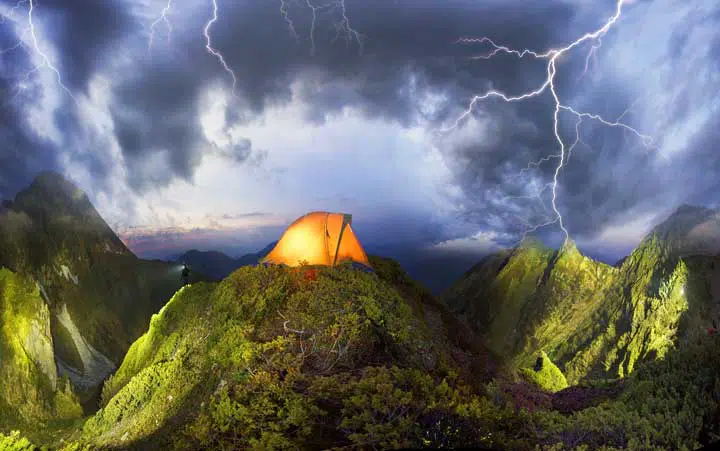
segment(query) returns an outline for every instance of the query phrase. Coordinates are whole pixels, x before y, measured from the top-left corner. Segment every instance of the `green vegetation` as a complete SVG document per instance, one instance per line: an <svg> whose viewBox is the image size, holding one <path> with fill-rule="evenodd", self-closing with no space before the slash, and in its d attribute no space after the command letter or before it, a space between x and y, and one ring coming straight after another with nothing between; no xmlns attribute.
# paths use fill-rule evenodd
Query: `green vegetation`
<svg viewBox="0 0 720 451"><path fill-rule="evenodd" d="M19 193L8 209L0 213L0 264L27 282L33 302L29 311L42 314L42 318L30 317L20 312L17 318L7 322L18 340L30 339L27 349L11 343L15 356L29 353L39 372L48 377L51 388L57 384L66 387L60 378L67 375L84 406L90 405L102 381L122 360L128 348L147 328L149 317L160 309L181 285L180 275L169 263L139 260L130 252L97 212L83 192L57 174L47 173L39 175L31 186ZM73 417L76 411L61 396L56 400L63 417ZM35 417L39 412L1 412L0 416ZM28 403L13 402L11 411L17 406L41 404L30 395ZM13 294L5 299L12 303L26 302ZM40 378L33 376L30 386L38 386ZM46 405L38 410L52 411L54 407ZM36 371L22 369L22 374ZM0 426L11 424L0 421Z"/></svg>
<svg viewBox="0 0 720 451"><path fill-rule="evenodd" d="M522 375L529 381L535 384L542 389L547 391L556 392L568 387L567 381L561 370L549 359L545 352L541 352L538 362L534 368L523 368L521 371Z"/></svg>
<svg viewBox="0 0 720 451"><path fill-rule="evenodd" d="M481 446L510 450L687 449L720 438L720 344L717 338L705 336L678 349L669 349L661 359L638 365L624 383L601 381L568 388L562 373L543 352L541 369L521 371L533 384L513 382L500 374L489 385L475 380L455 355L462 353L472 361L483 356L463 347L447 333L456 326L393 261L374 259L379 271L372 274L345 268L244 267L219 284L199 283L181 289L151 321L148 331L131 346L120 368L104 385L100 410L82 423L68 424L64 432L43 443L68 451L104 448L123 449L369 449ZM29 449L33 448L17 434L5 439ZM664 298L672 298L673 289L668 289ZM682 265L675 280L682 279Z"/></svg>
<svg viewBox="0 0 720 451"><path fill-rule="evenodd" d="M489 345L499 353L510 355L518 368L531 366L540 350L546 350L565 375L571 385L587 379L624 377L633 371L638 362L661 358L677 345L678 339L697 335L689 332L702 329L703 313L712 299L699 285L706 282L691 274L684 260L672 256L657 236L651 235L627 258L619 269L592 260L582 255L570 240L555 254L532 241L508 255L500 268L491 258L466 276L443 298L454 311L466 317L479 333L484 332ZM474 298L477 305L469 307L466 298ZM696 313L691 316L683 314L690 310Z"/></svg>
<svg viewBox="0 0 720 451"><path fill-rule="evenodd" d="M50 316L48 308L40 296L37 284L5 268L0 268L0 363L0 426L13 427L31 424L44 423L50 420L79 418L83 413L67 381L60 378L56 374L50 328Z"/></svg>
<svg viewBox="0 0 720 451"><path fill-rule="evenodd" d="M0 433L0 451L35 451L37 448L26 438L21 436L19 431L13 431L7 435Z"/></svg>
<svg viewBox="0 0 720 451"><path fill-rule="evenodd" d="M565 415L549 410L525 411L515 420L518 427L508 449L531 449L534 444L541 444L543 449L563 450L600 449L656 450L691 450L720 439L720 344L716 338L707 337L698 342L687 345L678 351L670 351L665 359L646 364L635 371L626 381L624 390L617 398Z"/></svg>
<svg viewBox="0 0 720 451"><path fill-rule="evenodd" d="M421 424L427 416L454 409L468 390L458 375L461 369L449 356L450 340L436 339L417 312L434 313L434 307L417 298L410 302L381 277L394 278L405 289L423 295L422 288L412 283L388 261L378 276L344 267L288 269L277 267L242 268L218 285L202 283L183 288L152 320L149 331L133 344L117 373L104 384L101 408L74 437L75 442L100 446L133 446L141 444L182 449L212 448L283 449L295 447L366 446L389 447L422 445L426 428Z"/></svg>
<svg viewBox="0 0 720 451"><path fill-rule="evenodd" d="M162 262L140 262L123 246L81 192L46 175L17 197L12 208L0 217L0 291L0 450L88 451L98 449L241 449L256 450L490 447L511 450L690 450L720 439L720 337L707 335L705 328L720 308L713 298L717 285L713 268L720 258L674 254L683 238L674 236L672 246L653 233L617 269L582 256L570 240L557 252L529 239L516 249L490 256L468 272L441 302L413 280L393 260L371 257L374 274L343 267L244 267L219 283L195 282L176 291L180 277ZM78 381L91 376L91 386L73 385L63 373L70 367L81 371ZM93 387L109 373L96 363L122 364L100 387Z"/></svg>

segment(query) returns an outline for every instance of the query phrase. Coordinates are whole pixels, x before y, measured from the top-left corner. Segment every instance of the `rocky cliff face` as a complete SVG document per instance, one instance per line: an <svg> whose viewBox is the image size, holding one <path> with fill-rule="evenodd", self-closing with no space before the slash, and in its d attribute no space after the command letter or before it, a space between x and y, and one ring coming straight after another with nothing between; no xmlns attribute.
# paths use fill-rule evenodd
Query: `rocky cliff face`
<svg viewBox="0 0 720 451"><path fill-rule="evenodd" d="M42 299L38 285L30 279L3 268L0 272L0 422L4 427L47 421L51 419L66 419L78 417L83 413L78 401L67 382L58 376L54 357L49 308Z"/></svg>
<svg viewBox="0 0 720 451"><path fill-rule="evenodd" d="M714 275L714 241L708 237L720 236L720 226L713 228L718 215L711 210L683 206L665 222L654 229L617 268L584 257L570 240L555 252L534 241L527 241L517 248L488 257L464 276L444 297L453 310L466 318L484 336L490 348L502 355L512 356L517 367L529 367L543 350L562 370L571 384L588 377L618 377L632 372L638 362L662 357L680 341L691 339L704 332L710 317L718 312L720 278Z"/></svg>
<svg viewBox="0 0 720 451"><path fill-rule="evenodd" d="M43 363L51 380L66 375L81 392L96 387L118 365L131 343L146 329L150 316L160 308L181 285L179 273L168 263L142 261L133 255L102 218L82 191L58 174L44 173L37 177L31 186L19 193L13 201L4 203L0 215L0 265L35 283L48 320L42 327L31 332L33 337L42 336L49 329L52 342L34 341L33 352L47 354L50 342L54 359L52 364Z"/></svg>

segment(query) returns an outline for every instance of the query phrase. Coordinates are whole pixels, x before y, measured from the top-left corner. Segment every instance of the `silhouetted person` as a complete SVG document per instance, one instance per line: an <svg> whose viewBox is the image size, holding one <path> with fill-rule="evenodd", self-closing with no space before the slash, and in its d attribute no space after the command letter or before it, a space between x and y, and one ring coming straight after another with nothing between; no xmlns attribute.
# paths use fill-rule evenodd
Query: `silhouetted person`
<svg viewBox="0 0 720 451"><path fill-rule="evenodd" d="M190 274L190 270L186 263L185 265L184 263L184 267L181 274L181 278L184 286L189 284Z"/></svg>

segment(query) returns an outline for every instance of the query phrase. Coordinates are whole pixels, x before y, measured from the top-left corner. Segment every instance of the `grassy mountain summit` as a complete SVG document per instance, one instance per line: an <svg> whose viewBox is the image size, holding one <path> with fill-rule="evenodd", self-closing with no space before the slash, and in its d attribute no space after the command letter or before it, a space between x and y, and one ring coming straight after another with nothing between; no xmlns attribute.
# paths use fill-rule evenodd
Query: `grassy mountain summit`
<svg viewBox="0 0 720 451"><path fill-rule="evenodd" d="M584 257L569 239L560 250L551 250L535 240L527 240L515 249L490 256L466 274L445 296L446 302L484 335L491 350L511 356L518 368L529 367L542 351L562 369L571 384L592 377L622 377L632 372L638 362L662 357L681 342L695 338L711 325L710 319L718 313L718 284L714 270L713 241L696 240L698 230L707 230L708 221L715 221L718 212L684 205L663 223L656 227L617 268ZM701 242L708 246L701 255Z"/></svg>
<svg viewBox="0 0 720 451"><path fill-rule="evenodd" d="M419 446L445 433L434 418L458 416L452 411L479 373L473 362L484 356L445 308L407 280L393 262L374 258L377 274L354 270L350 267L324 268L243 267L219 284L197 284L181 289L152 320L149 331L133 344L116 374L104 385L101 409L85 423L81 433L71 439L95 446L157 449L171 447L178 449L324 449L336 446L379 447Z"/></svg>

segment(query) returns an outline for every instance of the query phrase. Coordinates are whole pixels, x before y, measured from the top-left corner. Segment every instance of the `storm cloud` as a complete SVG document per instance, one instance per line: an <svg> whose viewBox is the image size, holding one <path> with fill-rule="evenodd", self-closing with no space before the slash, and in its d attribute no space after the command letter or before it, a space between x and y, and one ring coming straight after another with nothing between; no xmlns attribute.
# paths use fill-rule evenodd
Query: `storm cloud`
<svg viewBox="0 0 720 451"><path fill-rule="evenodd" d="M546 77L547 60L503 54L487 59L470 58L490 52L488 45L457 43L458 37L487 36L508 47L542 50L563 45L602 25L615 10L615 2L423 0L316 2L315 24L308 3L288 1L285 17L279 1L218 2L220 14L204 36L212 13L212 1L173 2L166 21L158 20L166 2L50 0L35 4L36 28L41 46L51 58L76 101L63 92L46 66L29 76L34 88L13 99L12 92L29 68L41 62L27 31L26 4L1 3L6 20L0 26L3 49L20 40L21 48L1 54L4 109L0 119L5 144L0 149L0 194L8 197L41 168L80 174L86 189L105 194L106 204L123 203L116 211L133 210L136 201L184 183L195 184L217 159L238 170L238 183L255 187L247 208L281 209L280 193L299 209L343 205L339 197L373 196L356 202L378 206L377 211L400 211L387 229L409 229L402 224L428 224L407 233L419 242L438 242L489 232L512 241L533 226L555 220L552 185L560 147L553 132L553 100L549 93L517 104L491 99L478 103L472 114L448 132L473 95L495 89L514 95L539 88ZM631 131L561 112L559 131L567 147L577 141L558 176L554 203L572 237L597 249L627 217L660 218L683 201L713 206L719 202L720 161L716 149L720 104L713 94L720 85L720 6L710 0L687 2L662 0L626 2L622 17L602 40L584 43L557 62L556 91L564 105L614 121L620 120L653 139L650 147ZM386 123L402 135L423 135L418 143L438 153L450 176L441 183L443 215L421 195L413 200L408 187L432 185L419 173L407 173L417 154L398 155L399 146L387 134L386 149L360 150L355 165L404 178L395 194L354 185L343 176L344 190L330 202L317 202L316 188L301 188L286 179L304 180L313 170L332 175L342 162L325 156L310 139L301 151L315 156L311 165L287 150L293 144L280 138L300 133L295 129L329 130L351 111L369 124ZM258 124L277 122L277 141L262 139ZM652 225L646 222L624 237L629 248ZM373 218L366 228L380 243L383 227ZM264 174L266 182L250 184L244 171ZM559 229L555 223L538 231L553 238ZM273 119L282 111L293 110L292 120ZM339 183L329 175L322 184L330 190ZM374 132L369 129L352 138L360 143ZM209 52L208 45L222 55L222 60Z"/></svg>

